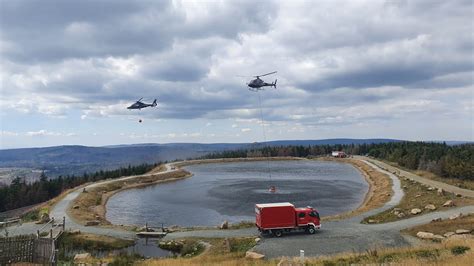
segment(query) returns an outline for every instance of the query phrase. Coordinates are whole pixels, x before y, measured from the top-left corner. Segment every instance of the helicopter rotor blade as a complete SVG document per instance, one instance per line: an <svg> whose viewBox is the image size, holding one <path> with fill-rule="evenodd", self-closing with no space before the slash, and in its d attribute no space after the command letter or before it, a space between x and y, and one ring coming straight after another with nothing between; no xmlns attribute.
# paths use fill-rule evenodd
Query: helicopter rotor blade
<svg viewBox="0 0 474 266"><path fill-rule="evenodd" d="M273 74L277 73L277 71L275 71L273 72L267 73L262 75L254 76L255 77L261 77Z"/></svg>
<svg viewBox="0 0 474 266"><path fill-rule="evenodd" d="M143 98L144 97L140 98L137 102L140 102Z"/></svg>

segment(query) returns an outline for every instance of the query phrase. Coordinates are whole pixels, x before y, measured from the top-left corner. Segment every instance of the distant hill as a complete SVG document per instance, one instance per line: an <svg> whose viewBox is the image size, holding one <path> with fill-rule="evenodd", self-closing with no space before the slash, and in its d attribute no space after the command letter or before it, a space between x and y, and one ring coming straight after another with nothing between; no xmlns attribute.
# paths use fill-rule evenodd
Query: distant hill
<svg viewBox="0 0 474 266"><path fill-rule="evenodd" d="M92 147L73 145L36 148L8 149L0 150L0 168L14 167L46 170L49 176L53 176L73 174L82 174L85 172L91 172L103 169L113 169L123 166L134 165L144 163L153 163L161 161L169 161L179 159L196 158L212 152L245 148L250 148L255 145L263 145L263 143L215 143L211 144L189 143L170 143L166 144L147 143L143 144L121 145L98 147ZM395 142L400 140L388 139L344 139L307 140L290 140L270 141L265 145L274 146L301 145L321 145L377 143Z"/></svg>
<svg viewBox="0 0 474 266"><path fill-rule="evenodd" d="M16 168L39 169L44 170L51 176L78 174L100 170L113 169L124 166L175 160L200 157L209 153L227 150L232 150L244 148L251 148L256 145L265 145L262 143L215 143L211 144L191 143L169 143L165 144L147 143L142 144L122 145L118 145L99 147L93 147L73 145L38 148L6 149L0 151L0 168ZM319 145L377 143L394 142L399 140L387 139L325 139L323 140L289 140L271 141L266 144L270 146L307 145Z"/></svg>

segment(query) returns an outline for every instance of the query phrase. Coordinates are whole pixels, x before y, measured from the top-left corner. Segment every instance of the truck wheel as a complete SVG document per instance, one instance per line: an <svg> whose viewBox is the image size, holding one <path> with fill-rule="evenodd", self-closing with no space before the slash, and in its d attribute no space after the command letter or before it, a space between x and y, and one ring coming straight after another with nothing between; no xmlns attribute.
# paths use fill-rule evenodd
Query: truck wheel
<svg viewBox="0 0 474 266"><path fill-rule="evenodd" d="M277 237L281 237L283 233L283 231L281 230L276 230L272 233Z"/></svg>
<svg viewBox="0 0 474 266"><path fill-rule="evenodd" d="M316 231L317 230L313 227L315 226L308 226L307 231L309 234L314 234Z"/></svg>

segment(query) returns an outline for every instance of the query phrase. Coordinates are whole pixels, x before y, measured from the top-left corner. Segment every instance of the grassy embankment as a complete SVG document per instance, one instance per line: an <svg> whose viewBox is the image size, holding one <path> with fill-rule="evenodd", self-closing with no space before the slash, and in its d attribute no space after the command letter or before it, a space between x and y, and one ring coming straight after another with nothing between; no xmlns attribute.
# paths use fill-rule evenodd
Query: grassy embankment
<svg viewBox="0 0 474 266"><path fill-rule="evenodd" d="M70 215L80 223L85 223L88 221L97 221L101 225L111 225L105 218L105 206L109 198L116 193L123 190L134 188L138 188L155 184L174 181L191 176L189 172L179 169L175 171L166 173L159 173L165 168L161 167L161 168L152 170L149 174L125 180L119 180L94 187L80 194L74 201L69 210Z"/></svg>
<svg viewBox="0 0 474 266"><path fill-rule="evenodd" d="M133 245L135 241L131 240L126 240L107 236L82 233L75 234L75 233L66 232L59 237L58 245L59 251L58 256L59 264L72 265L72 261L75 253L80 252L104 252L113 251L118 249L122 249ZM95 263L100 261L100 259L89 258L87 262ZM136 259L139 257L132 256ZM125 256L127 260L129 256ZM112 257L109 261L113 261Z"/></svg>
<svg viewBox="0 0 474 266"><path fill-rule="evenodd" d="M463 179L444 177L442 177L431 172L422 170L414 170L406 168L401 166L396 163L384 160L379 160L390 165L394 167L399 168L407 172L429 179L441 182L462 188L467 189L474 190L474 180Z"/></svg>
<svg viewBox="0 0 474 266"><path fill-rule="evenodd" d="M415 171L411 171L415 174L425 178L437 181L442 182L455 186L466 189L474 190L474 180L451 178L441 177L433 173L427 171L417 170ZM410 170L405 170L408 171Z"/></svg>
<svg viewBox="0 0 474 266"><path fill-rule="evenodd" d="M404 233L414 236L421 231L425 232L429 232L438 235L443 235L449 232L454 232L459 229L463 229L470 230L472 235L474 232L474 214L468 214L470 215L465 215L458 218L452 220L450 219L446 219L439 221L433 221L427 224L425 224L414 227L407 229L401 231Z"/></svg>
<svg viewBox="0 0 474 266"><path fill-rule="evenodd" d="M366 223L372 222L370 223L382 223L395 221L425 214L433 211L444 210L451 208L442 206L447 200L452 200L455 206L459 206L474 205L474 199L462 197L457 197L452 193L444 192L443 195L439 195L436 189L425 186L415 181L411 181L407 178L400 178L402 188L404 192L404 196L399 204L393 208L387 210L378 214L365 218L363 222ZM420 209L422 212L418 214L411 214L411 210L416 208ZM425 209L425 207L430 204L434 205L436 208L435 210ZM404 213L401 215L398 213Z"/></svg>
<svg viewBox="0 0 474 266"><path fill-rule="evenodd" d="M245 252L255 246L256 242L254 237L245 237L241 238L230 238L226 239L218 238L207 238L202 240L210 245L201 255L188 258L184 257L167 258L159 259L151 259L143 261L137 263L137 265L226 265L227 262L231 261L236 263L228 265L241 265L246 261L245 256ZM196 238L192 238L181 241L200 241ZM260 265L257 261L255 265ZM252 262L249 259L248 262Z"/></svg>
<svg viewBox="0 0 474 266"><path fill-rule="evenodd" d="M435 243L419 247L371 249L361 253L344 253L331 256L315 258L306 258L304 265L340 265L363 264L373 264L392 263L404 265L418 265L422 264L433 265L467 265L474 260L474 240L469 239L467 240L457 240L447 241L441 244ZM230 245L226 244L226 240L220 239L205 239L212 244L209 251L199 256L188 258L175 258L153 259L135 262L136 265L162 265L166 266L185 265L221 265L225 266L229 265L277 265L281 260L285 260L296 265L300 262L298 258L291 258L260 260L254 260L245 258L245 251L251 248L255 244L254 240L250 238L244 239L229 239Z"/></svg>
<svg viewBox="0 0 474 266"><path fill-rule="evenodd" d="M474 240L468 240L466 241L454 240L439 244L432 244L420 247L393 248L389 249L372 249L362 253L349 253L334 256L308 260L304 265L350 265L357 264L364 265L368 264L375 265L383 264L414 265L468 265L474 258Z"/></svg>
<svg viewBox="0 0 474 266"><path fill-rule="evenodd" d="M108 236L103 235L99 235L84 233L76 233L66 232L61 235L59 242L60 247L64 248L68 248L81 249L87 251L101 251L114 250L124 248L133 245L135 241L116 238Z"/></svg>

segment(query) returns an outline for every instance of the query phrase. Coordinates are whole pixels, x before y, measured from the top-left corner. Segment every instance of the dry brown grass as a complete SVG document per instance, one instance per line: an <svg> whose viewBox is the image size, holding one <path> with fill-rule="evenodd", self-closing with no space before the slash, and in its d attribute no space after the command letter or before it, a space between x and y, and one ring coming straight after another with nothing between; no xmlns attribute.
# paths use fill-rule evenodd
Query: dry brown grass
<svg viewBox="0 0 474 266"><path fill-rule="evenodd" d="M164 164L160 164L149 172L147 173L151 174L163 172L166 170L166 165Z"/></svg>
<svg viewBox="0 0 474 266"><path fill-rule="evenodd" d="M415 236L417 232L421 231L434 233L435 234L442 235L448 232L454 232L458 229L464 229L471 230L472 233L474 233L474 214L469 214L453 220L447 219L439 221L433 221L427 224L420 225L418 226L403 230L402 232Z"/></svg>
<svg viewBox="0 0 474 266"><path fill-rule="evenodd" d="M441 182L455 186L459 187L460 188L474 190L474 180L466 180L455 178L442 177L431 172L423 170L415 170L409 169L399 165L398 163L380 159L376 159L389 165L403 170L410 173L429 179Z"/></svg>
<svg viewBox="0 0 474 266"><path fill-rule="evenodd" d="M366 180L369 184L369 190L365 197L363 203L356 209L352 211L332 216L324 217L321 219L324 221L328 221L340 219L344 219L352 217L376 208L383 206L387 202L388 202L393 194L392 185L391 179L387 175L375 170L375 169L363 162L359 160L353 159L342 159L324 158L320 158L316 160L333 161L344 163L350 163L360 171Z"/></svg>
<svg viewBox="0 0 474 266"><path fill-rule="evenodd" d="M152 259L139 262L136 265L168 265L172 266L179 265L222 265L226 266L235 265L277 265L277 260L262 260L258 261L247 259L245 257L245 252L253 246L254 238L244 237L246 238L239 238L223 239L217 238L211 239L207 238L203 240L211 245L208 251L198 256L190 258L174 258Z"/></svg>
<svg viewBox="0 0 474 266"><path fill-rule="evenodd" d="M415 171L411 171L415 174L425 178L445 183L462 188L467 189L474 190L474 181L472 180L465 180L454 178L449 178L441 177L433 173L427 171L417 170ZM410 170L405 170L408 171Z"/></svg>
<svg viewBox="0 0 474 266"><path fill-rule="evenodd" d="M368 250L362 253L348 253L314 259L307 260L305 265L350 265L354 264L365 265L369 264L376 265L391 263L395 265L468 265L473 265L464 263L474 261L474 240L468 239L466 240L451 240L438 244L431 244L424 246L396 248L384 248ZM454 255L450 250L457 246L461 246L471 248L462 255Z"/></svg>
<svg viewBox="0 0 474 266"><path fill-rule="evenodd" d="M105 206L109 198L116 193L126 189L137 188L167 182L175 181L184 178L189 177L190 173L184 170L178 170L167 173L157 173L153 175L145 176L138 176L134 178L125 180L119 180L92 188L80 194L71 205L71 207L68 211L72 217L80 223L84 223L87 221L95 220L100 222L100 225L111 225L105 218L106 209ZM78 208L73 208L74 206L78 206Z"/></svg>
<svg viewBox="0 0 474 266"><path fill-rule="evenodd" d="M423 211L417 216L434 211L449 209L451 207L443 207L442 205L448 200L452 200L456 206L465 206L474 204L474 199L468 198L461 198L457 197L452 193L444 192L444 195L440 196L436 190L429 191L427 187L417 182L410 181L405 178L400 178L401 184L404 191L404 196L398 205L394 207L378 214L365 218L364 222L372 220L376 223L381 223L390 222L398 220L410 218L416 215L410 213L411 209L418 208ZM399 217L394 214L394 208L400 209L406 215L403 217ZM424 207L429 204L433 204L436 208L436 210L429 210Z"/></svg>
<svg viewBox="0 0 474 266"><path fill-rule="evenodd" d="M432 243L424 246L416 247L388 248L370 249L365 252L357 253L350 252L338 254L333 256L326 256L315 258L306 258L304 265L348 265L357 264L361 265L372 264L376 265L383 264L392 263L396 265L418 265L422 264L433 265L469 265L474 259L474 240L470 239L462 240L451 240L441 243ZM282 259L290 263L285 265L301 265L298 258L282 258L263 260L255 260L245 259L245 252L230 252L225 249L222 239L210 239L212 245L211 250L205 254L192 258L175 258L153 259L137 262L136 265L162 265L166 266L187 265L222 265L226 266L249 265L277 265ZM451 250L458 246L471 248L464 253L466 254L457 255L453 254Z"/></svg>

